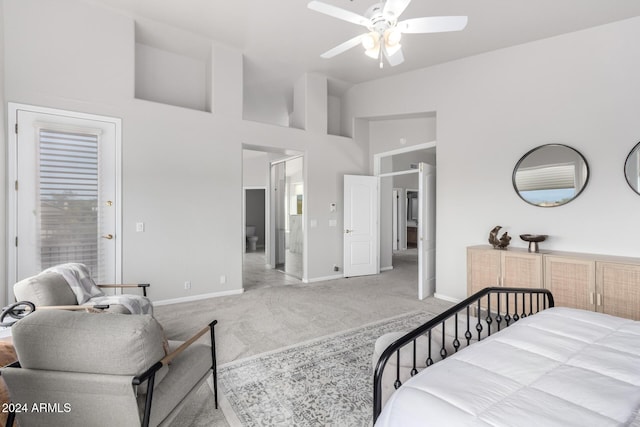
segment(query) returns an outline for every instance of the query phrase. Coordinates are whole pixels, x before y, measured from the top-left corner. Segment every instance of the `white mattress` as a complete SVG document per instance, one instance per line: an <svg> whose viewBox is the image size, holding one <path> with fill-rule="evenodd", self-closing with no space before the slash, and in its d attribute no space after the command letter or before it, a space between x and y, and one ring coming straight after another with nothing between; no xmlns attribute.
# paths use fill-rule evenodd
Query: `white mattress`
<svg viewBox="0 0 640 427"><path fill-rule="evenodd" d="M640 322L615 317L593 312L564 308L552 308L521 320L501 332L491 336L424 370L408 381L391 396L375 426L503 426L507 427L524 426L546 427L553 426L601 426L640 425Z"/></svg>

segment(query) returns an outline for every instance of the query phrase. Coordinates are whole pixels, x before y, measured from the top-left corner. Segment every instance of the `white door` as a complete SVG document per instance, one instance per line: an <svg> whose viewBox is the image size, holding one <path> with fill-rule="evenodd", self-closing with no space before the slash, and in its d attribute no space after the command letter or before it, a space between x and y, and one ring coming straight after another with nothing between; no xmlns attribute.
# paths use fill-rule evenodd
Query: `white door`
<svg viewBox="0 0 640 427"><path fill-rule="evenodd" d="M418 224L419 279L418 297L421 300L434 294L435 290L435 273L436 241L435 237L436 227L436 167L425 163L420 163L419 168L419 201Z"/></svg>
<svg viewBox="0 0 640 427"><path fill-rule="evenodd" d="M378 236L378 220L377 216L378 206L378 189L379 177L367 176L344 175L344 182L344 261L344 276L349 277L375 274L379 273L377 242Z"/></svg>
<svg viewBox="0 0 640 427"><path fill-rule="evenodd" d="M399 204L399 189L393 189L392 194L392 247L394 251L398 251L400 249L399 240Z"/></svg>
<svg viewBox="0 0 640 427"><path fill-rule="evenodd" d="M88 266L94 279L99 283L120 283L119 205L117 147L120 120L37 108L33 110L16 107L16 144L10 156L15 160L15 194L11 208L15 215L12 221L15 231L15 281L33 275L53 265L68 262L81 262Z"/></svg>

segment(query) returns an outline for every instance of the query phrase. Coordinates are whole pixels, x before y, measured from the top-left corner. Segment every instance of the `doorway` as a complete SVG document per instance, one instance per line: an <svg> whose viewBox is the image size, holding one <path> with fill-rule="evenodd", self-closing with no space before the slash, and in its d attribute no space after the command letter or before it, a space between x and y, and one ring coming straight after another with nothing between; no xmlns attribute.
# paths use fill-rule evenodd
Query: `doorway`
<svg viewBox="0 0 640 427"><path fill-rule="evenodd" d="M303 170L304 164L302 156L271 162L271 179L270 184L273 216L270 222L273 237L272 250L273 265L280 271L299 279L303 279L304 217L304 177Z"/></svg>
<svg viewBox="0 0 640 427"><path fill-rule="evenodd" d="M9 283L13 283L55 265L70 262L80 262L86 265L95 281L105 283L121 283L121 263L120 150L120 119L17 104L9 104L11 125L17 131L10 134L9 155L9 179L16 182L15 189L9 196L9 228L15 235L15 244L9 246Z"/></svg>
<svg viewBox="0 0 640 427"><path fill-rule="evenodd" d="M243 210L242 230L243 266L243 286L246 291L260 288L296 284L305 280L305 229L303 220L306 202L304 195L304 158L300 152L270 147L243 144ZM257 240L247 237L251 232L255 233ZM252 251L251 240L255 241L256 251ZM264 236L259 226L264 222ZM263 194L264 204L257 202Z"/></svg>
<svg viewBox="0 0 640 427"><path fill-rule="evenodd" d="M430 142L374 155L374 174L380 177L380 234L379 247L381 271L392 270L397 262L405 266L409 264L416 266L419 279L418 290L421 298L429 294L424 290L433 288L433 279L425 279L432 274L426 274L425 268L435 271L435 241L426 237L428 220L421 224L420 217L421 207L427 218L435 222L435 197L427 204L423 205L424 197L420 197L420 188L427 188L421 180L423 176L419 164L424 163L435 167L436 160L436 142ZM422 241L425 250L418 250ZM434 235L436 230L432 230L429 235ZM425 253L430 259L426 260Z"/></svg>

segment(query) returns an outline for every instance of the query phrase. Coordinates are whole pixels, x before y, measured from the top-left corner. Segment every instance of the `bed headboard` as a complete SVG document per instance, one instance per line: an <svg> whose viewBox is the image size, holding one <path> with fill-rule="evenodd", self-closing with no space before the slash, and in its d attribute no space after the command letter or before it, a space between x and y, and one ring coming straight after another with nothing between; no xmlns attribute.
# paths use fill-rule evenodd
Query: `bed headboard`
<svg viewBox="0 0 640 427"><path fill-rule="evenodd" d="M397 390L401 385L401 367L410 368L410 376L416 375L420 364L427 367L455 352L507 327L520 319L554 306L553 296L549 290L543 289L496 287L488 287L467 298L424 324L394 341L383 351L374 369L374 424L382 409L382 386L384 369L390 361L395 362L396 375L393 385ZM424 362L418 363L418 346L426 352ZM412 348L403 348L412 344ZM409 366L405 363L408 358ZM401 352L403 355L401 364Z"/></svg>

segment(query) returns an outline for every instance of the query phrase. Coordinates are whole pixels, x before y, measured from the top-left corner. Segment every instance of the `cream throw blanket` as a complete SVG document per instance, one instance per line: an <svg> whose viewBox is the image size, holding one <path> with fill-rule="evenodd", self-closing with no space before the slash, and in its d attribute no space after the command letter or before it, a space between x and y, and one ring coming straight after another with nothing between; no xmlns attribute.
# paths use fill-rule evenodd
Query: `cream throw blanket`
<svg viewBox="0 0 640 427"><path fill-rule="evenodd" d="M120 304L129 310L131 314L153 314L153 308L149 299L145 297L136 295L105 295L103 291L97 286L91 277L88 269L84 264L78 263L68 263L55 266L44 271L47 272L53 272L62 275L76 296L79 305L84 305Z"/></svg>

